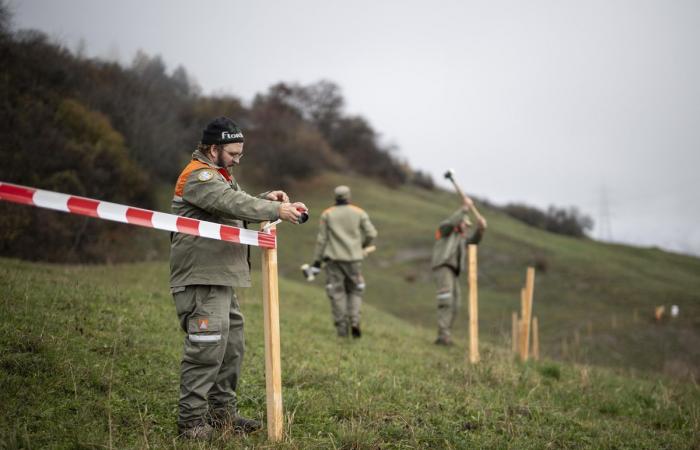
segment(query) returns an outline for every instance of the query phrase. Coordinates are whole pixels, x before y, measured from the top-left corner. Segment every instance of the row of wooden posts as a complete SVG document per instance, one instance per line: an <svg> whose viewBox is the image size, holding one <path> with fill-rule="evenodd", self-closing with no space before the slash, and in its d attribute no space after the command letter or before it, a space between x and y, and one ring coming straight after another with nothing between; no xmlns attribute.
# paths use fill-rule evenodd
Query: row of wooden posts
<svg viewBox="0 0 700 450"><path fill-rule="evenodd" d="M265 347L265 363L267 402L267 418L268 438L275 443L283 438L283 422L279 314L279 304L277 262L277 249L262 249L262 271ZM532 334L532 354L535 359L539 359L539 342L537 317L532 317L535 269L528 266L525 286L521 291L521 315L519 319L513 311L512 349L514 353L518 352L521 360L527 361L530 351L529 342ZM469 309L469 362L475 364L480 360L478 340L478 296L477 273L477 245L468 245ZM275 233L276 229L273 225L269 231Z"/></svg>
<svg viewBox="0 0 700 450"><path fill-rule="evenodd" d="M521 361L527 361L531 353L535 361L540 358L538 319L532 315L534 291L535 270L532 266L527 268L525 285L521 290L521 314L519 318L517 312L512 312L512 352L519 355ZM478 293L477 260L477 245L469 245L468 250L469 319L469 353L468 358L470 363L474 364L479 362L480 358L478 340ZM532 339L532 349L529 348Z"/></svg>
<svg viewBox="0 0 700 450"><path fill-rule="evenodd" d="M521 361L527 361L531 355L535 360L539 360L540 355L538 318L532 315L533 307L535 270L533 267L527 267L526 284L521 290L521 314L519 318L516 311L512 312L512 317L511 349L514 354L518 354ZM532 340L532 349L530 349L530 343Z"/></svg>
<svg viewBox="0 0 700 450"><path fill-rule="evenodd" d="M283 434L283 420L281 378L278 282L277 276L277 249L262 249L262 259L265 347L268 438L274 442L281 441ZM538 361L540 357L538 318L532 314L533 310L535 271L534 267L527 267L526 282L520 293L521 304L520 317L516 311L512 312L512 330L511 349L513 353L519 355L520 361L526 361L531 357ZM469 362L476 365L480 360L478 337L478 296L477 273L477 245L469 245L468 250L469 316ZM657 308L655 314L658 321L663 314L663 309ZM612 327L615 328L617 324L616 316L612 316ZM637 310L634 309L634 322L638 320ZM588 328L589 336L592 332L592 325L589 321ZM576 329L575 340L578 344L579 337ZM275 233L274 225L269 231Z"/></svg>

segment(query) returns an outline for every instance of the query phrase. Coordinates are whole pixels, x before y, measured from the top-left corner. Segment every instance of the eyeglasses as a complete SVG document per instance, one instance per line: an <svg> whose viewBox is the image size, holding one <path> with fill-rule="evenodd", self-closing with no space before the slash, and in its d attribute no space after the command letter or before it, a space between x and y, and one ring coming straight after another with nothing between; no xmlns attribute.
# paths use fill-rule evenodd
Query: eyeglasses
<svg viewBox="0 0 700 450"><path fill-rule="evenodd" d="M234 159L234 161L238 162L243 156L243 152L237 153L239 152L234 152L225 150L228 156Z"/></svg>

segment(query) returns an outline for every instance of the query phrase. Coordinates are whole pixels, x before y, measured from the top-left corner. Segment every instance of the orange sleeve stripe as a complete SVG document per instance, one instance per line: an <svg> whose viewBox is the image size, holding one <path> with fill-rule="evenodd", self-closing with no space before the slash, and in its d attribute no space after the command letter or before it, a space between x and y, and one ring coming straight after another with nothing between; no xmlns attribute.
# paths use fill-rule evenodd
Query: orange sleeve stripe
<svg viewBox="0 0 700 450"><path fill-rule="evenodd" d="M193 159L184 169L180 175L177 181L175 189L175 196L182 197L183 195L185 184L191 172L204 168L209 168L211 167L207 164L195 159Z"/></svg>

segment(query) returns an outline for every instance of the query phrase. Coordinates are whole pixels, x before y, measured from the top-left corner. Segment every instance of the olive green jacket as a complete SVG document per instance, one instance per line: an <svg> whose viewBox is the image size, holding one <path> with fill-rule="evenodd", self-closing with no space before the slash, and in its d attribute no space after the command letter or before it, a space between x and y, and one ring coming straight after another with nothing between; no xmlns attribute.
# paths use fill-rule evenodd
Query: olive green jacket
<svg viewBox="0 0 700 450"><path fill-rule="evenodd" d="M435 269L442 266L451 267L457 276L466 266L466 247L470 244L477 244L481 241L484 231L479 225L474 232L467 236L460 233L457 229L458 225L468 216L468 212L461 208L439 224L436 234L436 241L434 245L432 257L432 268Z"/></svg>
<svg viewBox="0 0 700 450"><path fill-rule="evenodd" d="M362 249L370 245L377 235L377 231L371 222L368 215L363 209L351 204L339 204L326 209L321 215L314 256L315 262L327 259L338 261L360 261L364 257Z"/></svg>
<svg viewBox="0 0 700 450"><path fill-rule="evenodd" d="M192 154L193 159L183 171L178 180L172 204L173 213L180 216L244 228L247 222L257 222L265 220L277 220L279 203L251 196L240 189L237 183L225 170L211 161L198 150ZM249 246L180 233L171 233L170 287L180 287L190 285L220 285L238 287L250 286Z"/></svg>

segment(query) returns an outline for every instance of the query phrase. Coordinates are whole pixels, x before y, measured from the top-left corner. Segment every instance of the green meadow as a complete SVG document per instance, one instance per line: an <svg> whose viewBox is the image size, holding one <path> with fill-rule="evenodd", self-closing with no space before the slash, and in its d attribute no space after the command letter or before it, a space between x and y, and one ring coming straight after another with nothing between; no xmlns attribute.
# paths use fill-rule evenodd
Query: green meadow
<svg viewBox="0 0 700 450"><path fill-rule="evenodd" d="M455 330L457 345L451 348L435 347L435 305L429 263L435 225L460 204L453 193L407 188L391 189L368 180L329 174L294 186L289 194L311 206L312 220L308 225L279 225L280 299L285 439L279 444L268 443L265 431L247 436L217 435L211 443L187 443L177 440L176 419L180 352L184 337L179 329L168 287L167 233L144 229L143 238L154 240L162 251L154 261L115 265L80 266L32 263L0 258L0 448L371 448L699 448L700 440L700 390L695 382L700 365L700 259L665 252L562 237L531 228L482 206L490 227L479 251L479 310L482 361L476 365L466 363L468 345L466 303ZM380 233L377 250L364 264L368 285L363 312L363 337L358 340L337 339L334 333L322 277L311 284L301 278L298 265L311 259L318 215L330 203L332 186L342 183L351 185L356 203L367 210ZM265 392L259 250L253 249L254 287L240 291L246 322L247 349L239 400L243 414L265 420ZM539 318L542 360L519 363L510 352L510 316L517 308L527 265L537 266L533 314ZM679 304L681 316L656 322L652 318L654 306Z"/></svg>

